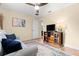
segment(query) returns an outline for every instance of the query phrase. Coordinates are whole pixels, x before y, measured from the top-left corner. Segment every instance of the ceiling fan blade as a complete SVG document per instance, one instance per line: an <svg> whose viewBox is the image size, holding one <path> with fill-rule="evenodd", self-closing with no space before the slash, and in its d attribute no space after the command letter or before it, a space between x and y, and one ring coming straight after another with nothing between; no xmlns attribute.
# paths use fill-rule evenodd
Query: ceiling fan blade
<svg viewBox="0 0 79 59"><path fill-rule="evenodd" d="M40 3L39 6L43 6L49 4L47 3Z"/></svg>
<svg viewBox="0 0 79 59"><path fill-rule="evenodd" d="M36 6L34 4L30 3L25 3L32 6Z"/></svg>

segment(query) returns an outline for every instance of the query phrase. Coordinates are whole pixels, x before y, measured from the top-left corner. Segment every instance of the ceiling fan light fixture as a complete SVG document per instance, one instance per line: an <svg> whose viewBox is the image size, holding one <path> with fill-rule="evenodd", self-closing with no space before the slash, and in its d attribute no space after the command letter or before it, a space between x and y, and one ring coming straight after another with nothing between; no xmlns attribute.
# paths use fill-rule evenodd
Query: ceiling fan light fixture
<svg viewBox="0 0 79 59"><path fill-rule="evenodd" d="M39 6L37 5L35 5L35 10L39 10Z"/></svg>

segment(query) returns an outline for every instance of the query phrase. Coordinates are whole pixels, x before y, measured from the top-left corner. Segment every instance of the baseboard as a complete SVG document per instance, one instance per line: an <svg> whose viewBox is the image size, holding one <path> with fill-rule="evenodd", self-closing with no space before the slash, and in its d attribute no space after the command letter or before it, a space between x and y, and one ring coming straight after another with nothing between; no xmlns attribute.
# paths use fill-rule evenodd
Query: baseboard
<svg viewBox="0 0 79 59"><path fill-rule="evenodd" d="M40 39L42 38L40 37L36 38L32 38L33 40Z"/></svg>
<svg viewBox="0 0 79 59"><path fill-rule="evenodd" d="M68 45L63 45L66 47L73 48L71 49L79 50L79 48L76 48L72 46Z"/></svg>
<svg viewBox="0 0 79 59"><path fill-rule="evenodd" d="M35 38L29 39L30 40L34 40L41 39L41 37L37 37L39 38ZM28 41L28 40L23 40L25 41L21 41L23 42Z"/></svg>

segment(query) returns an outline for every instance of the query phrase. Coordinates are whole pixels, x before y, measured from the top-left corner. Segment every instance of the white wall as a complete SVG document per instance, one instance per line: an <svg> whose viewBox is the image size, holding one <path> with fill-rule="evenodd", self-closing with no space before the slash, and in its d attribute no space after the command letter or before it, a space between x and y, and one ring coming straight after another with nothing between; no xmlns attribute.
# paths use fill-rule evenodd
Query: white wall
<svg viewBox="0 0 79 59"><path fill-rule="evenodd" d="M18 36L22 41L26 41L27 40L32 39L32 25L33 17L29 15L16 12L9 10L0 8L0 14L4 15L3 16L3 29L9 32L17 34L15 35ZM12 24L12 18L14 17L22 19L25 19L26 21L25 27L13 27Z"/></svg>
<svg viewBox="0 0 79 59"><path fill-rule="evenodd" d="M14 11L9 10L0 8L0 14L4 15L3 16L3 29L9 32L17 34L15 35L17 36L23 41L24 41L35 38L40 38L41 36L41 24L39 19L26 14L19 13ZM25 27L12 27L12 18L14 17L23 19L27 20L26 21Z"/></svg>
<svg viewBox="0 0 79 59"><path fill-rule="evenodd" d="M46 25L52 23L52 24L55 23L57 25L61 25L62 23L63 28L65 31L65 44L64 45L68 47L74 48L75 49L79 49L79 4L74 4L70 6L57 11L55 11L55 13L41 18L39 18L43 20L45 26Z"/></svg>
<svg viewBox="0 0 79 59"><path fill-rule="evenodd" d="M52 16L50 15L48 16L46 16L39 19L42 20L43 24L43 31L46 31L46 25L51 24L55 24L55 21L54 21Z"/></svg>

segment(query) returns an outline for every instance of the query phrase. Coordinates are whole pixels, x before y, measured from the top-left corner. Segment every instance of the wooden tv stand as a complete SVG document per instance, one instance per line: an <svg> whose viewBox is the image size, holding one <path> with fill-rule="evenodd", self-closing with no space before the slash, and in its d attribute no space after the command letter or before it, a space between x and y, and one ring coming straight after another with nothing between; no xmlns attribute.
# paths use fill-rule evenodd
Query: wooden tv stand
<svg viewBox="0 0 79 59"><path fill-rule="evenodd" d="M62 46L63 44L63 32L52 31L54 32L51 31L49 35L49 32L44 32L44 41L54 44L57 44Z"/></svg>

